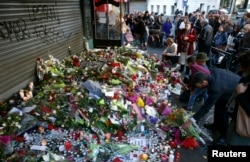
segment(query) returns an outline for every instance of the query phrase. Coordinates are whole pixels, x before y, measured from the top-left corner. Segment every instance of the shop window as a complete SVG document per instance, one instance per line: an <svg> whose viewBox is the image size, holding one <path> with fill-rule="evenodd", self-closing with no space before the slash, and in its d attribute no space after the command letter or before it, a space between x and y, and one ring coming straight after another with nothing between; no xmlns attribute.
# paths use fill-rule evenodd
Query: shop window
<svg viewBox="0 0 250 162"><path fill-rule="evenodd" d="M115 4L106 3L100 4L97 2L95 4L95 38L98 39L121 40L120 39L120 33L121 29L120 27L122 22L121 21L121 15L120 10L119 3Z"/></svg>

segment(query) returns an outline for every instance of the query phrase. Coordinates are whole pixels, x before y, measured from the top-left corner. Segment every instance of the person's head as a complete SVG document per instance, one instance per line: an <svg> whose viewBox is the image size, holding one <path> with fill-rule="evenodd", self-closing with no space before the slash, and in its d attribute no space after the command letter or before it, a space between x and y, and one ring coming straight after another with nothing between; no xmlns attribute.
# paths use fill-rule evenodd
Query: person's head
<svg viewBox="0 0 250 162"><path fill-rule="evenodd" d="M171 22L170 18L168 16L166 19L166 22Z"/></svg>
<svg viewBox="0 0 250 162"><path fill-rule="evenodd" d="M210 21L215 19L214 15L210 14L212 15L209 15L208 19L210 20Z"/></svg>
<svg viewBox="0 0 250 162"><path fill-rule="evenodd" d="M220 21L223 22L225 21L225 19L224 15L220 15L219 18Z"/></svg>
<svg viewBox="0 0 250 162"><path fill-rule="evenodd" d="M183 20L185 23L188 22L189 18L187 16L183 16Z"/></svg>
<svg viewBox="0 0 250 162"><path fill-rule="evenodd" d="M190 23L189 21L185 23L185 28L186 30L190 30L191 28L191 21Z"/></svg>
<svg viewBox="0 0 250 162"><path fill-rule="evenodd" d="M233 28L233 32L239 32L240 30L240 29L239 25L234 25Z"/></svg>
<svg viewBox="0 0 250 162"><path fill-rule="evenodd" d="M245 19L245 20L249 18L250 18L250 13L246 12L243 14L243 19Z"/></svg>
<svg viewBox="0 0 250 162"><path fill-rule="evenodd" d="M245 52L243 55L241 55L239 56L238 61L240 65L240 70L245 73L250 74L250 51Z"/></svg>
<svg viewBox="0 0 250 162"><path fill-rule="evenodd" d="M242 27L242 32L245 33L250 32L250 24L245 24L247 25L244 25L243 29Z"/></svg>
<svg viewBox="0 0 250 162"><path fill-rule="evenodd" d="M218 31L222 33L223 32L225 31L225 27L222 25L220 25L218 29Z"/></svg>
<svg viewBox="0 0 250 162"><path fill-rule="evenodd" d="M201 21L201 26L205 26L209 23L208 20L204 19Z"/></svg>
<svg viewBox="0 0 250 162"><path fill-rule="evenodd" d="M208 60L207 54L203 52L201 52L196 55L196 60L197 64L198 64L202 66L206 65L206 61Z"/></svg>
<svg viewBox="0 0 250 162"><path fill-rule="evenodd" d="M204 19L204 15L200 14L199 15L199 20L202 21L207 19Z"/></svg>
<svg viewBox="0 0 250 162"><path fill-rule="evenodd" d="M196 60L194 56L191 56L187 58L187 64L189 68L194 64L195 64Z"/></svg>
<svg viewBox="0 0 250 162"><path fill-rule="evenodd" d="M172 38L167 38L166 42L167 46L169 46L173 44L174 43L174 39Z"/></svg>
<svg viewBox="0 0 250 162"><path fill-rule="evenodd" d="M192 78L191 83L194 87L203 89L208 87L208 79L209 75L206 74L201 72L199 72L195 74Z"/></svg>

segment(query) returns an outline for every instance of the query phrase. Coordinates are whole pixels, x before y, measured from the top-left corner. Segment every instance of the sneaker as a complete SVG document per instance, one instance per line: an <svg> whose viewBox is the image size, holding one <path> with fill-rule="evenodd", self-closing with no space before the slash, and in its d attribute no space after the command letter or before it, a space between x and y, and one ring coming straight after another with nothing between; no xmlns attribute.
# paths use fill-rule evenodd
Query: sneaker
<svg viewBox="0 0 250 162"><path fill-rule="evenodd" d="M226 139L221 137L220 137L216 140L215 140L213 144L216 145L222 146L226 146L227 144Z"/></svg>

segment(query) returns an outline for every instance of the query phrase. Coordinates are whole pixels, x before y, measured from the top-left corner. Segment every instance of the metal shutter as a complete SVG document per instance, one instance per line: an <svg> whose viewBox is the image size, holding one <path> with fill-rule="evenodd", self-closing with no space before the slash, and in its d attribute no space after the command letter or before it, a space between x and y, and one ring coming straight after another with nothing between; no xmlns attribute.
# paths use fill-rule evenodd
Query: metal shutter
<svg viewBox="0 0 250 162"><path fill-rule="evenodd" d="M82 51L83 47L83 34L80 1L78 0L15 0L1 0L0 5L0 100L5 100L21 89L27 86L29 82L35 80L35 73L36 59L39 57L47 59L48 55L52 55L56 58L61 59L68 55L68 47L71 46L73 53Z"/></svg>

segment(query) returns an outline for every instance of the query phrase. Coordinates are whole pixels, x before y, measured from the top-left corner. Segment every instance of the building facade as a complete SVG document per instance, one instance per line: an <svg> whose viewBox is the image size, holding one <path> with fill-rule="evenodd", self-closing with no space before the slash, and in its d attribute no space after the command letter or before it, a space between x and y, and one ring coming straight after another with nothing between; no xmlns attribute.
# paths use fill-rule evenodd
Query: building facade
<svg viewBox="0 0 250 162"><path fill-rule="evenodd" d="M220 0L214 0L210 1L206 0L175 0L171 1L161 0L144 0L139 1L131 0L129 2L129 9L130 13L133 13L135 11L143 11L147 10L150 12L154 12L160 14L169 15L173 15L175 10L178 9L189 13L194 11L198 9L203 10L207 12L212 9L218 9L220 6Z"/></svg>

